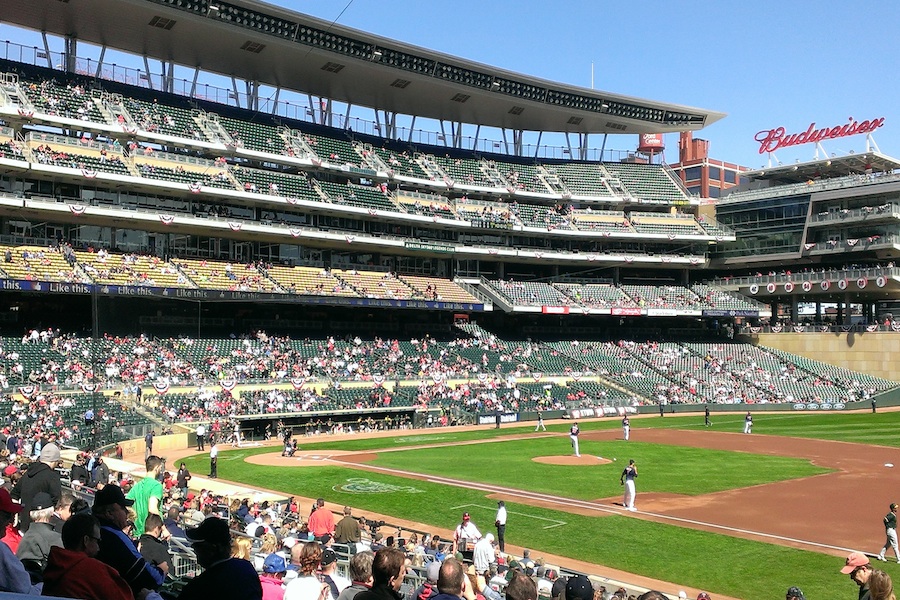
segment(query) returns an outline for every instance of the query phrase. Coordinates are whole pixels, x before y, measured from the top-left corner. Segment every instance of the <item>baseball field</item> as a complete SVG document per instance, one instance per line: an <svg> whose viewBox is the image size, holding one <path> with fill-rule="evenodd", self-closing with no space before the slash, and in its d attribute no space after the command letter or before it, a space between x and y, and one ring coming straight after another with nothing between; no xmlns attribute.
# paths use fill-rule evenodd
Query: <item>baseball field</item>
<svg viewBox="0 0 900 600"><path fill-rule="evenodd" d="M305 498L325 497L329 502L353 506L356 514L378 513L431 530L452 531L465 510L484 533L491 531L497 500L505 500L509 514L507 543L589 564L649 577L681 587L750 600L780 597L789 586L799 586L810 599L855 593L855 585L838 571L850 549L876 553L885 540L881 520L891 502L900 499L898 468L900 412L869 413L755 413L753 434L742 435L743 414L714 414L712 427L704 427L702 415L633 418L631 440L624 442L618 418L581 422L581 459L572 456L566 422L549 425L546 434L524 425L463 431L448 429L397 431L393 437L301 439L301 457L285 458L273 446L222 451L219 461L219 478ZM638 465L636 514L623 510L619 475L630 458ZM209 461L202 454L186 460L193 473L204 473ZM891 575L900 576L900 564L880 563Z"/></svg>

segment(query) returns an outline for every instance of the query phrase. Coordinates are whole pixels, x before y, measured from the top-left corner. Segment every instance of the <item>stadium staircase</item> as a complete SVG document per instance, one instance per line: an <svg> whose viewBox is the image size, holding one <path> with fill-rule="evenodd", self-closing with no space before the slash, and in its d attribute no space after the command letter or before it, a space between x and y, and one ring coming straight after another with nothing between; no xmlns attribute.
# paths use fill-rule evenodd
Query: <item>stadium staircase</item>
<svg viewBox="0 0 900 600"><path fill-rule="evenodd" d="M33 103L29 100L24 92L19 85L17 75L8 73L0 73L0 88L8 104L12 103L18 105L20 113L27 114L32 114L36 111Z"/></svg>
<svg viewBox="0 0 900 600"><path fill-rule="evenodd" d="M218 140L228 147L233 147L235 144L234 140L221 123L216 113L207 113L203 111L199 111L195 119L198 123L202 131L212 140Z"/></svg>
<svg viewBox="0 0 900 600"><path fill-rule="evenodd" d="M478 289L483 295L490 299L492 304L497 305L505 312L513 312L515 304L489 284L491 283L482 275Z"/></svg>
<svg viewBox="0 0 900 600"><path fill-rule="evenodd" d="M449 181L450 177L443 171L430 155L419 154L416 158L416 161L431 179L437 181Z"/></svg>
<svg viewBox="0 0 900 600"><path fill-rule="evenodd" d="M136 413L147 420L150 424L151 428L156 427L158 432L172 424L160 416L160 412L142 404L137 404L135 399L129 399L127 403L122 403L128 405ZM150 392L145 392L149 394Z"/></svg>
<svg viewBox="0 0 900 600"><path fill-rule="evenodd" d="M457 278L452 281L461 288L484 304L484 311L493 311L493 299L481 291L480 287L472 285L461 279Z"/></svg>
<svg viewBox="0 0 900 600"><path fill-rule="evenodd" d="M374 170L378 172L389 172L392 170L375 151L374 147L370 144L367 143L363 144L354 144L357 151L362 157L365 163Z"/></svg>
<svg viewBox="0 0 900 600"><path fill-rule="evenodd" d="M289 147L293 149L294 156L298 158L317 156L313 150L306 141L301 131L291 129L287 127L281 127L278 131Z"/></svg>

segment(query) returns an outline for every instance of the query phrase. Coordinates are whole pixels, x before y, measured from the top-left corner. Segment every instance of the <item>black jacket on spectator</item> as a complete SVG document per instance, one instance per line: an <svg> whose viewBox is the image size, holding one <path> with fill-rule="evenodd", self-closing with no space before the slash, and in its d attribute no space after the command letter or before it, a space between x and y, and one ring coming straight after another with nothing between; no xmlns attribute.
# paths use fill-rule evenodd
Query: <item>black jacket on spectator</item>
<svg viewBox="0 0 900 600"><path fill-rule="evenodd" d="M354 600L401 600L402 596L391 587L385 584L377 584L369 590L361 592L355 596Z"/></svg>
<svg viewBox="0 0 900 600"><path fill-rule="evenodd" d="M73 482L77 480L81 481L83 485L87 485L91 483L91 478L84 464L74 463L70 470L70 477Z"/></svg>
<svg viewBox="0 0 900 600"><path fill-rule="evenodd" d="M20 501L23 507L20 513L20 531L26 532L30 524L29 512L33 509L33 499L40 492L45 492L50 495L54 505L58 504L61 497L61 485L59 473L42 462L34 462L29 465L25 473L13 489L11 493L12 498Z"/></svg>
<svg viewBox="0 0 900 600"><path fill-rule="evenodd" d="M209 567L201 574L191 580L184 588L178 598L183 600L262 600L262 590L260 581L253 564L246 560L235 558L231 558L225 561L217 563Z"/></svg>

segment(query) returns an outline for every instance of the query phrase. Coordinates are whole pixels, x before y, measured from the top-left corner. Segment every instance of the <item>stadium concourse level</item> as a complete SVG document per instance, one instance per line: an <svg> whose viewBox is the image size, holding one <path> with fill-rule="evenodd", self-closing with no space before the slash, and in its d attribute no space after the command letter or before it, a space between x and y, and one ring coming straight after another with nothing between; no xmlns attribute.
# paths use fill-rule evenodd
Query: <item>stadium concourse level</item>
<svg viewBox="0 0 900 600"><path fill-rule="evenodd" d="M445 149L411 146L383 139L355 136L348 131L311 127L298 121L296 130L275 118L208 103L95 80L64 79L62 74L16 63L2 63L9 72L0 74L0 114L8 126L0 129L0 158L33 171L45 172L44 166L63 167L86 179L126 180L171 191L190 191L223 200L234 198L233 192L255 196L258 203L288 200L355 207L441 219L470 227L518 227L567 230L663 240L668 236L715 241L732 234L715 223L673 209L697 203L666 165L639 163L515 162L469 154L450 156ZM579 201L606 207L631 203L645 211L657 206L660 212L635 212L571 206ZM296 223L281 210L273 210L273 223ZM223 206L218 216L245 217L239 210ZM72 130L82 132L78 138L64 135ZM230 113L220 117L214 110ZM57 126L58 134L46 131Z"/></svg>
<svg viewBox="0 0 900 600"><path fill-rule="evenodd" d="M173 258L167 261L154 256L112 253L103 249L73 250L68 244L53 247L31 246L13 246L0 244L0 278L17 280L222 290L282 293L286 294L406 300L427 300L478 304L480 300L451 280L439 278L352 269L330 269L299 266L277 266L260 262L241 264L217 260ZM760 304L737 294L721 291L703 284L695 284L689 287L674 285L630 285L493 281L485 281L487 285L516 306L538 306L547 305L596 308L612 307L674 309L685 311L708 310L759 310Z"/></svg>
<svg viewBox="0 0 900 600"><path fill-rule="evenodd" d="M70 247L14 246L0 244L0 276L10 279L78 283L278 292L292 294L373 298L441 300L451 302L476 303L480 301L449 279L395 274L390 272L275 266L261 263L235 264L224 261L174 258L168 261L152 256L110 253L103 249L74 250ZM730 294L703 284L696 284L689 287L672 285L632 285L519 282L499 280L486 283L515 304L524 306L565 305L598 308L615 306L668 308L688 310L699 309L756 310L760 305L736 294Z"/></svg>
<svg viewBox="0 0 900 600"><path fill-rule="evenodd" d="M489 280L486 284L516 306L562 306L591 308L646 308L669 309L682 311L723 310L759 310L760 304L744 297L715 289L704 284L696 284L689 286L672 285L586 284L564 283L526 282Z"/></svg>
<svg viewBox="0 0 900 600"><path fill-rule="evenodd" d="M480 301L450 280L430 277L398 275L390 272L279 266L260 263L237 264L216 260L176 258L166 261L154 256L110 253L103 249L74 250L66 245L53 247L33 246L13 246L0 244L0 278L34 281L120 285L283 293L287 294L411 300L417 299L453 302L476 303Z"/></svg>

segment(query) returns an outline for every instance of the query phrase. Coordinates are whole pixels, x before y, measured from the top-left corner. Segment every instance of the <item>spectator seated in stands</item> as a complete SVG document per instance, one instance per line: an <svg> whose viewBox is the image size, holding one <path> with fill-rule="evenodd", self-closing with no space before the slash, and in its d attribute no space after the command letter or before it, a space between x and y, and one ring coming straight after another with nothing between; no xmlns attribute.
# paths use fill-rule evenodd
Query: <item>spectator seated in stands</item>
<svg viewBox="0 0 900 600"><path fill-rule="evenodd" d="M350 560L349 569L349 574L351 581L351 585L343 590L339 595L337 600L354 600L359 593L371 589L373 581L372 568L375 554L370 551L363 551L354 554ZM417 595L416 598L427 599Z"/></svg>
<svg viewBox="0 0 900 600"><path fill-rule="evenodd" d="M10 592L22 594L34 594L38 596L41 592L42 584L31 585L31 578L22 563L15 555L5 541L0 543L0 580L0 592ZM16 514L21 512L22 506L14 502L5 488L0 488L0 531L5 531L11 526Z"/></svg>
<svg viewBox="0 0 900 600"><path fill-rule="evenodd" d="M43 574L52 547L59 547L63 545L60 533L54 530L50 522L56 508L51 497L47 492L40 492L34 497L30 514L31 524L27 532L23 536L16 553L30 575L33 583L36 583L43 580Z"/></svg>
<svg viewBox="0 0 900 600"><path fill-rule="evenodd" d="M127 508L133 505L134 501L127 499L119 486L110 484L105 486L96 493L92 510L93 514L101 524L99 553L95 556L118 571L126 580L136 597L140 594L142 589L156 590L164 582L164 575L160 569L147 563L143 557L139 554L132 541L124 531L129 525Z"/></svg>
<svg viewBox="0 0 900 600"><path fill-rule="evenodd" d="M188 532L188 538L192 540L198 563L204 569L203 573L190 581L179 596L179 600L206 600L212 598L219 600L262 600L262 589L258 574L251 563L243 559L229 558L231 551L231 537L227 521L211 515L203 521L200 526Z"/></svg>
<svg viewBox="0 0 900 600"><path fill-rule="evenodd" d="M50 552L47 567L44 574L44 595L78 598L89 600L131 600L135 597L128 584L114 568L96 559L99 549L100 525L96 518L89 514L82 514L73 515L63 526L62 535L63 547L53 547ZM160 599L159 595L145 590L137 596L145 600Z"/></svg>

